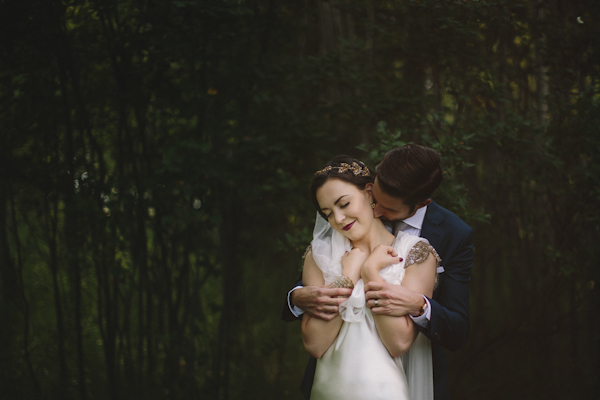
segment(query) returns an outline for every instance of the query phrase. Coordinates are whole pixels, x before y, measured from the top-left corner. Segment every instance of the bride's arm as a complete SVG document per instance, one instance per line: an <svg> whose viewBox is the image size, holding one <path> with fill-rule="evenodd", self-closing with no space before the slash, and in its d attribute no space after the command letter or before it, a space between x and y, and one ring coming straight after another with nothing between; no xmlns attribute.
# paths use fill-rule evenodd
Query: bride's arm
<svg viewBox="0 0 600 400"><path fill-rule="evenodd" d="M304 313L302 321L302 334L304 346L307 352L312 356L319 359L328 349L337 337L341 328L343 321L339 314L332 319L328 321L312 317ZM360 250L355 248L345 254L342 258L342 273L355 284L360 278L360 274L361 268L367 256ZM303 270L303 283L305 286L312 285L320 286L325 284L322 272L316 264L310 251L306 254Z"/></svg>
<svg viewBox="0 0 600 400"><path fill-rule="evenodd" d="M302 319L302 333L303 343L306 350L310 355L316 358L320 358L331 345L338 335L343 322L339 314L329 321L324 320L312 317L305 313ZM302 280L304 285L312 285L319 286L324 285L323 274L316 264L312 256L312 252L308 252L305 257Z"/></svg>
<svg viewBox="0 0 600 400"><path fill-rule="evenodd" d="M378 332L382 341L391 355L395 357L403 354L408 351L410 347L416 338L418 332L411 318L407 316L398 317L383 315L373 315ZM401 285L418 293L431 297L433 292L435 281L437 261L434 255L430 253L425 261L421 263L412 265L407 268ZM363 268L362 276L366 286L369 281L383 282L383 278L379 275L379 270L388 265L382 265L381 258L373 257L369 257Z"/></svg>

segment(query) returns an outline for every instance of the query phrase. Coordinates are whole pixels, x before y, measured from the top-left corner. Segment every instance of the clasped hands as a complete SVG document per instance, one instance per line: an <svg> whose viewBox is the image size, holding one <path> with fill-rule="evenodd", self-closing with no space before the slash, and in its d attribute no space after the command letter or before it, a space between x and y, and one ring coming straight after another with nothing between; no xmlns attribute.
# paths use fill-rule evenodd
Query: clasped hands
<svg viewBox="0 0 600 400"><path fill-rule="evenodd" d="M416 294L420 300L421 296L399 285L393 285L388 283L379 276L379 270L401 261L395 249L391 246L379 245L371 253L368 257L361 249L354 248L342 256L342 272L356 283L361 277L366 284L365 288L367 305L374 314L397 316L403 316L409 313ZM291 299L293 304L300 308L309 315L329 322L338 315L339 307L352 293L352 289L342 288L332 288L324 286L306 286L293 291ZM375 308L375 299L379 301Z"/></svg>
<svg viewBox="0 0 600 400"><path fill-rule="evenodd" d="M365 284L373 280L381 281L379 274L379 270L396 263L402 260L394 248L390 246L383 245L379 245L371 251L368 257L360 248L354 248L350 251L345 253L342 257L342 273L352 279L356 283L361 277Z"/></svg>

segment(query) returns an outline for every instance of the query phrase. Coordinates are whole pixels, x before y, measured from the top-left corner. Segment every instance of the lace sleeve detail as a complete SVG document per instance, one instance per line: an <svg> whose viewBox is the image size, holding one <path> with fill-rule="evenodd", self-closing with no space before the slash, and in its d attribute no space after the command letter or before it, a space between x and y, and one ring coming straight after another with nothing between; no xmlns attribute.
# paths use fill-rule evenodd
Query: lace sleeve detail
<svg viewBox="0 0 600 400"><path fill-rule="evenodd" d="M405 262L405 268L406 268L414 264L419 264L424 262L428 257L430 253L435 257L436 261L437 267L439 267L442 261L439 255L433 246L423 241L419 241L412 247L409 253ZM434 286L434 290L436 289L439 283L439 275L440 274L436 273Z"/></svg>
<svg viewBox="0 0 600 400"><path fill-rule="evenodd" d="M409 252L405 262L405 268L406 268L414 264L419 264L424 262L428 257L431 252L436 259L438 267L442 261L436 250L429 244L423 241L418 241L412 248Z"/></svg>

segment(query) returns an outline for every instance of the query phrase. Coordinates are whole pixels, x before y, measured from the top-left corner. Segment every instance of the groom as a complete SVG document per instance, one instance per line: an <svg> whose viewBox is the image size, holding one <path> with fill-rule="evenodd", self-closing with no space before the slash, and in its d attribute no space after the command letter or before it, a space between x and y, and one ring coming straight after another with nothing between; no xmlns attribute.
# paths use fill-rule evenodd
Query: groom
<svg viewBox="0 0 600 400"><path fill-rule="evenodd" d="M431 299L398 285L371 282L365 286L367 303L374 314L402 317L409 314L420 332L431 340L434 377L434 392L435 400L449 399L448 378L444 349L456 350L464 344L468 335L469 285L472 262L472 229L457 216L435 203L430 197L442 180L442 172L439 154L430 148L411 144L389 151L377 167L375 183L366 188L371 191L375 201L374 216L382 219L394 234L402 231L428 239L443 260L438 270L438 284ZM350 289L332 289L325 286L302 286L301 281L288 293L288 301L283 310L282 319L289 322L298 318L305 312L314 317L330 321L338 314L338 307L345 299L337 296L349 296ZM311 358L302 382L301 389L305 397L309 399L317 360Z"/></svg>

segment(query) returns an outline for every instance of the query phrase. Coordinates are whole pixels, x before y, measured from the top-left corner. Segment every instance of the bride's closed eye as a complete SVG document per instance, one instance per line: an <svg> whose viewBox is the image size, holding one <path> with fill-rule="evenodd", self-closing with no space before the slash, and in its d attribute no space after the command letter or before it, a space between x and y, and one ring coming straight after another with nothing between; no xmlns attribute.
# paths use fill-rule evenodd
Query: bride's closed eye
<svg viewBox="0 0 600 400"><path fill-rule="evenodd" d="M346 207L351 203L349 202L345 203L347 204L340 205L341 210L342 209ZM333 214L332 212L326 215L327 219L329 219Z"/></svg>

